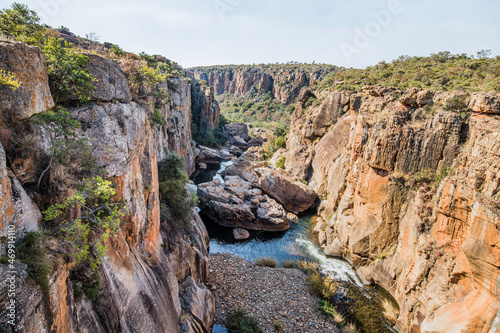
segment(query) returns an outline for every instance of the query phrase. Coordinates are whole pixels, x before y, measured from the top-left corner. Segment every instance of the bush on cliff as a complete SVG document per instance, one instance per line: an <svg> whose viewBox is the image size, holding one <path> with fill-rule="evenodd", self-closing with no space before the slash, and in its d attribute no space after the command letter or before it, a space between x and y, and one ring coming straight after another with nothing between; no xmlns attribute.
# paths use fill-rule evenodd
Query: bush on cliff
<svg viewBox="0 0 500 333"><path fill-rule="evenodd" d="M79 138L76 134L76 130L81 127L81 123L76 119L65 109L61 107L56 107L55 109L38 114L31 119L33 123L40 123L50 126L49 136L50 144L49 160L46 168L40 175L37 184L36 189L45 188L48 192L49 197L53 200L65 199L81 181L82 178L88 178L100 174L101 171L97 164L90 145L87 138Z"/></svg>
<svg viewBox="0 0 500 333"><path fill-rule="evenodd" d="M51 221L58 225L66 240L73 245L73 249L72 254L76 259L78 263L85 262L89 264L91 269L94 270L101 264L101 258L107 253L107 243L109 238L117 235L121 219L127 214L123 203L111 200L117 194L112 182L98 177L84 180L83 184L77 192L62 203L52 205L43 213L45 221Z"/></svg>
<svg viewBox="0 0 500 333"><path fill-rule="evenodd" d="M52 95L56 104L63 102L67 102L72 99L76 99L83 104L90 102L91 92L96 89L91 83L96 80L88 71L85 67L89 61L88 57L73 50L71 44L55 38L49 37L46 41L42 49L45 55L47 62L49 79L49 83Z"/></svg>
<svg viewBox="0 0 500 333"><path fill-rule="evenodd" d="M169 153L158 165L159 189L163 208L167 210L163 215L167 215L184 220L191 217L191 211L197 204L197 197L193 195L185 188L189 178L184 170L184 161L175 153Z"/></svg>
<svg viewBox="0 0 500 333"><path fill-rule="evenodd" d="M29 9L27 5L17 3L13 3L10 9L4 9L0 11L0 34L5 38L26 43L26 44L35 45L41 41L45 34L45 28L39 24L39 18L35 12Z"/></svg>
<svg viewBox="0 0 500 333"><path fill-rule="evenodd" d="M45 236L39 232L28 232L17 246L17 251L18 259L28 266L28 276L41 288L42 292L48 294L49 290L49 276L53 269L52 264L48 258L46 249L44 243Z"/></svg>

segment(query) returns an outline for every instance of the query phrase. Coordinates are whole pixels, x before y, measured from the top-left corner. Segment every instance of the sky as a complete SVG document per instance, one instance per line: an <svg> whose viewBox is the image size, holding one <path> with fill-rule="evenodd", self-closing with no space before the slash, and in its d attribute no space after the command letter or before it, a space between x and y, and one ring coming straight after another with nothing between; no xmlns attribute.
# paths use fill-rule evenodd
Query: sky
<svg viewBox="0 0 500 333"><path fill-rule="evenodd" d="M99 37L99 41L117 44L126 51L138 53L143 51L149 54L160 54L179 63L185 67L228 64L281 63L291 61L325 63L347 67L362 68L383 61L390 61L402 55L424 56L441 51L474 55L481 50L492 50L493 55L500 55L500 0L355 0L351 1L341 0L168 0L18 0L37 12L43 22L54 27L65 26L80 37L94 31ZM9 7L12 2L0 0L1 8Z"/></svg>

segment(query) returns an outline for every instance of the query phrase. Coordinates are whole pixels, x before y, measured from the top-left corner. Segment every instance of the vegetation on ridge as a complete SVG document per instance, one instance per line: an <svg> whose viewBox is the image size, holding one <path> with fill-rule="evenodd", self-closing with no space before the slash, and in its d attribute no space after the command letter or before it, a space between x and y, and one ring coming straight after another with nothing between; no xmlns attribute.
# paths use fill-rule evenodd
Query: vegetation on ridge
<svg viewBox="0 0 500 333"><path fill-rule="evenodd" d="M500 92L500 56L490 57L490 50L482 50L475 56L464 54L452 54L447 51L432 54L428 57L408 56L402 56L391 62L383 61L373 66L369 66L364 69L346 69L330 73L314 88L323 89L333 88L339 90L348 90L357 91L366 85L402 88L416 87L441 91L493 91Z"/></svg>

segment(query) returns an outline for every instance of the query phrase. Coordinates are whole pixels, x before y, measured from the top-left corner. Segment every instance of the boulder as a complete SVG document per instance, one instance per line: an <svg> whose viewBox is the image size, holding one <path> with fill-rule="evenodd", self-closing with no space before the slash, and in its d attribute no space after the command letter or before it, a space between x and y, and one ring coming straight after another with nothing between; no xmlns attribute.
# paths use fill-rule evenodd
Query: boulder
<svg viewBox="0 0 500 333"><path fill-rule="evenodd" d="M92 84L97 88L92 93L92 99L98 101L103 101L108 102L114 100L125 103L132 101L132 96L127 79L125 75L116 61L91 53L84 54L89 58L89 62L85 68L98 80Z"/></svg>
<svg viewBox="0 0 500 333"><path fill-rule="evenodd" d="M238 136L234 136L230 137L230 142L231 144L244 149L248 147L248 144L244 139L237 135Z"/></svg>
<svg viewBox="0 0 500 333"><path fill-rule="evenodd" d="M217 150L202 146L198 147L200 151L199 155L196 159L196 163L199 164L203 163L204 164L220 164L222 160L221 156Z"/></svg>
<svg viewBox="0 0 500 333"><path fill-rule="evenodd" d="M200 199L200 206L205 214L218 223L226 227L241 228L252 230L279 231L286 230L290 227L285 209L273 199L265 195L262 195L262 191L238 176L226 176L224 183L213 181L209 183L200 184L198 187L198 195Z"/></svg>
<svg viewBox="0 0 500 333"><path fill-rule="evenodd" d="M5 86L0 86L0 107L3 116L7 115L15 120L27 119L33 115L52 108L54 103L49 87L47 72L47 66L45 58L40 48L12 41L0 41L0 69L15 76L17 80L21 82L21 86L15 89Z"/></svg>
<svg viewBox="0 0 500 333"><path fill-rule="evenodd" d="M246 230L241 228L237 228L233 229L233 235L236 240L245 240L249 238L250 237L250 233Z"/></svg>
<svg viewBox="0 0 500 333"><path fill-rule="evenodd" d="M339 239L339 238L336 237L333 242L329 243L324 249L324 254L329 257L342 257L342 248L343 248L342 244Z"/></svg>
<svg viewBox="0 0 500 333"><path fill-rule="evenodd" d="M248 128L247 124L241 123L232 123L234 124L229 124L224 126L222 130L225 135L230 139L233 137L238 136L245 141L245 142L250 140L250 138L248 132Z"/></svg>
<svg viewBox="0 0 500 333"><path fill-rule="evenodd" d="M262 146L263 145L265 141L263 137L260 136L251 138L248 144L249 146L254 147Z"/></svg>
<svg viewBox="0 0 500 333"><path fill-rule="evenodd" d="M427 105L431 105L434 103L433 100L434 93L430 90L424 90L419 92L418 92L417 96L416 101L419 106Z"/></svg>
<svg viewBox="0 0 500 333"><path fill-rule="evenodd" d="M263 152L261 148L251 147L235 161L233 165L229 166L226 170L226 174L230 176L238 176L243 179L249 182L254 183L258 183L258 177L256 173L255 174L255 169L267 166L263 156Z"/></svg>
<svg viewBox="0 0 500 333"><path fill-rule="evenodd" d="M470 109L475 112L485 113L492 114L500 114L500 99L498 94L490 94L475 94L471 97L468 105Z"/></svg>
<svg viewBox="0 0 500 333"><path fill-rule="evenodd" d="M420 94L420 89L414 87L407 90L400 99L400 101L403 105L408 106L413 106L417 103L418 97L419 92Z"/></svg>
<svg viewBox="0 0 500 333"><path fill-rule="evenodd" d="M297 214L301 213L314 206L317 199L317 195L311 187L302 183L296 178L282 170L275 170L268 168L259 168L255 170L259 178L259 186L263 191L283 205L287 211Z"/></svg>

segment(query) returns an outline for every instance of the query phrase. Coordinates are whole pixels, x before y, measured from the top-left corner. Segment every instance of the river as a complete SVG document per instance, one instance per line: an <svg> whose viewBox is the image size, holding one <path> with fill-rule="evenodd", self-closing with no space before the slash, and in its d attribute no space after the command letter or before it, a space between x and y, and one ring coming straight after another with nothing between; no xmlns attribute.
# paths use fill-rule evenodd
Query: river
<svg viewBox="0 0 500 333"><path fill-rule="evenodd" d="M231 253L252 262L256 259L267 257L274 258L280 265L284 261L292 260L311 261L320 264L322 273L331 277L340 284L343 291L337 299L337 303L344 315L352 319L359 316L370 317L375 315L382 323L379 332L395 332L384 318L381 318L380 309L353 309L353 304L362 304L374 298L382 300L387 298L392 305L396 302L381 288L368 288L364 287L354 269L345 261L338 259L326 257L320 247L316 244L312 233L314 212L310 212L301 216L298 222L292 223L289 230L282 232L272 232L250 231L251 238L244 241L236 241L233 236L232 228L223 227L208 218L200 213L207 228L210 238L210 253ZM234 162L222 162L220 167L203 170L198 170L191 179L197 184L210 181L215 178L223 179L220 174ZM226 332L225 328L218 326L213 328L215 333L221 333Z"/></svg>

